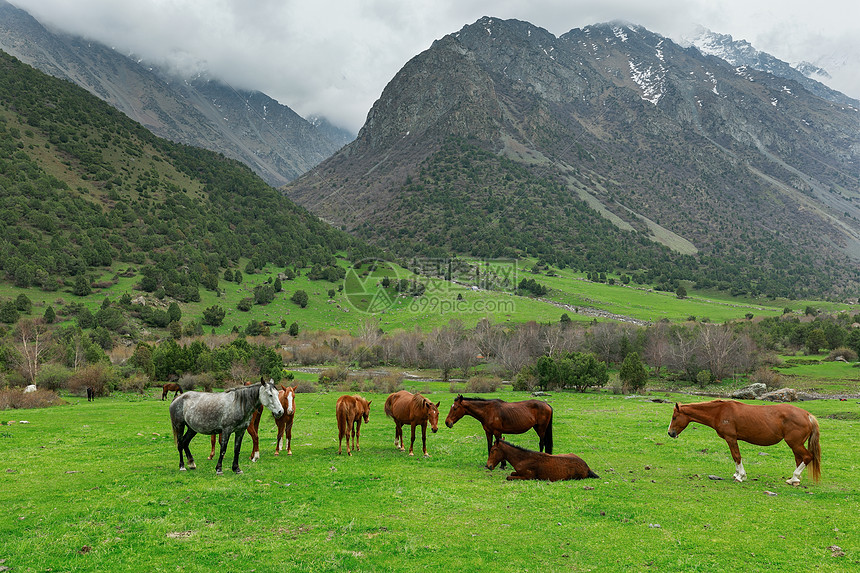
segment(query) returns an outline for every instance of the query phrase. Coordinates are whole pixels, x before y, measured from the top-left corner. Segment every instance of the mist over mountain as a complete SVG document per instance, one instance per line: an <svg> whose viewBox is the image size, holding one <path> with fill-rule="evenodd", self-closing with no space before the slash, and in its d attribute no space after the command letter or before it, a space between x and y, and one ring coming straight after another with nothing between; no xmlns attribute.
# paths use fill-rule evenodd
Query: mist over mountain
<svg viewBox="0 0 860 573"><path fill-rule="evenodd" d="M526 22L486 17L442 38L408 62L386 87L355 141L285 188L289 196L326 219L397 254L439 254L447 251L478 256L532 256L581 269L634 272L668 285L683 279L734 291L791 296L825 293L836 296L857 296L860 249L858 103L839 94L834 102L809 92L804 82L709 56L632 24L610 23L575 29L559 37Z"/></svg>
<svg viewBox="0 0 860 573"><path fill-rule="evenodd" d="M76 83L112 105L159 136L177 142L213 150L245 163L271 185L278 186L288 182L329 156L352 139L352 135L325 122L310 123L286 106L260 92L235 89L217 80L203 76L181 78L130 55L122 54L97 42L47 29L25 12L0 0L0 49L46 73Z"/></svg>

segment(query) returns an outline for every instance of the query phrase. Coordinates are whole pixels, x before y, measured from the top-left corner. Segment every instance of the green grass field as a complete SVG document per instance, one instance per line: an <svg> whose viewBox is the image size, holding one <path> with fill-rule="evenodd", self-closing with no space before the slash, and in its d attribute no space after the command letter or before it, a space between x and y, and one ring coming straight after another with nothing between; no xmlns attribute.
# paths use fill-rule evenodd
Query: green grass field
<svg viewBox="0 0 860 573"><path fill-rule="evenodd" d="M412 571L416 570L571 571L764 571L808 569L842 572L860 567L860 522L857 518L857 476L860 469L860 438L857 401L820 400L801 404L820 419L823 482L814 485L805 473L798 489L783 483L793 469L792 455L784 444L766 448L741 444L749 482L732 482L733 465L726 445L711 429L692 424L676 441L666 435L673 404L601 393L555 393L547 399L555 409L555 453L576 452L601 478L574 482L507 482L503 470L486 471L486 442L477 420L468 417L427 437L431 458L408 457L393 447L394 424L381 413L385 395L372 395L371 419L362 429L362 450L351 457L338 456L334 403L339 394L298 394L292 456L274 457L275 426L268 413L261 427L261 461L250 463L250 440L243 443L242 475L215 476L205 436L191 442L199 470L180 473L165 402L151 389L146 396L118 395L91 403L70 396L68 405L38 410L8 410L0 413L3 460L0 476L0 565L15 571ZM440 402L444 419L454 395L438 390L430 398ZM534 432L510 438L514 443L536 449ZM495 396L511 401L528 397L505 389Z"/></svg>

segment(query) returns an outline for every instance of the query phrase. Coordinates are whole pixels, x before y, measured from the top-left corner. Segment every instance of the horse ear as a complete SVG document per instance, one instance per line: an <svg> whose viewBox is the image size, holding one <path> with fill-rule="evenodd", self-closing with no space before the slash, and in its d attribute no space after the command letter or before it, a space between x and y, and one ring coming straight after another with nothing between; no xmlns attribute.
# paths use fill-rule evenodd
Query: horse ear
<svg viewBox="0 0 860 573"><path fill-rule="evenodd" d="M438 409L441 403L441 401L440 401L436 403L436 408Z"/></svg>
<svg viewBox="0 0 860 573"><path fill-rule="evenodd" d="M369 408L371 403L372 403L372 400L367 402L368 408Z"/></svg>
<svg viewBox="0 0 860 573"><path fill-rule="evenodd" d="M281 387L286 393L288 390L288 388L286 387L282 384L281 383Z"/></svg>
<svg viewBox="0 0 860 573"><path fill-rule="evenodd" d="M261 376L260 383L263 384L265 383L264 378L265 377Z"/></svg>
<svg viewBox="0 0 860 573"><path fill-rule="evenodd" d="M677 403L675 403L675 409L674 407L675 411L681 412L680 411L679 404Z"/></svg>

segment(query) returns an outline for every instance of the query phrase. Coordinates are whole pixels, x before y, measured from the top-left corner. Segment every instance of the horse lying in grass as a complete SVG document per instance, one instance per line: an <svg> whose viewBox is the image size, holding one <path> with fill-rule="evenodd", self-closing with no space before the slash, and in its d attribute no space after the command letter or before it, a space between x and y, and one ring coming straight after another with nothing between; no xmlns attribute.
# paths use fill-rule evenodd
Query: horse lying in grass
<svg viewBox="0 0 860 573"><path fill-rule="evenodd" d="M598 477L581 458L574 454L555 455L528 450L502 440L497 442L491 447L486 466L490 471L505 459L514 467L515 471L507 476L506 480L544 480L548 481L573 480Z"/></svg>
<svg viewBox="0 0 860 573"><path fill-rule="evenodd" d="M342 440L346 437L347 452L351 457L350 439L352 439L352 448L360 452L359 440L362 418L366 424L369 420L370 402L361 396L357 395L352 396L348 395L344 395L339 397L336 403L336 417L338 426L339 440L339 445L338 454L342 453Z"/></svg>
<svg viewBox="0 0 860 573"><path fill-rule="evenodd" d="M197 433L209 435L221 433L220 443L221 447L216 469L216 475L222 475L222 463L231 433L235 434L234 441L234 455L232 470L238 474L242 473L238 463L244 433L249 424L253 413L261 404L270 409L275 417L283 416L284 411L278 399L278 391L273 381L266 382L261 378L261 383L235 388L222 393L187 392L181 395L172 402L169 408L173 432L179 455L179 471L185 471L183 452L188 456L189 469L197 469L188 445Z"/></svg>
<svg viewBox="0 0 860 573"><path fill-rule="evenodd" d="M770 446L785 440L794 454L796 466L792 476L786 483L797 486L800 482L800 474L809 465L813 482L819 482L821 454L819 425L816 418L805 410L789 404L751 405L734 401L714 400L700 403L680 405L676 403L668 432L669 437L675 438L693 421L713 428L727 443L736 466L736 471L733 476L736 481L742 482L746 477L738 445L738 440L761 446ZM803 446L808 439L807 447Z"/></svg>
<svg viewBox="0 0 860 573"><path fill-rule="evenodd" d="M396 425L395 434L395 446L404 452L402 425L407 424L411 425L411 441L409 451L410 456L414 455L413 450L416 426L420 424L422 431L422 440L424 457L429 457L426 447L426 433L428 421L430 423L432 432L436 433L438 429L439 403L434 404L429 400L420 394L413 394L405 390L390 394L386 400L384 407L385 414L393 419Z"/></svg>

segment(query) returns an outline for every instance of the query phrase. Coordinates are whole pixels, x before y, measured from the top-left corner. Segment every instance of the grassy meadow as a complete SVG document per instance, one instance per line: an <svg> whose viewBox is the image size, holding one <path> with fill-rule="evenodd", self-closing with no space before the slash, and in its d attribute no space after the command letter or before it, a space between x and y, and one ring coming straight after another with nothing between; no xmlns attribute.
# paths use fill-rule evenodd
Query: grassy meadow
<svg viewBox="0 0 860 573"><path fill-rule="evenodd" d="M426 570L561 571L750 571L810 569L842 572L860 566L860 522L857 518L857 477L860 466L860 418L856 401L821 400L800 404L819 418L822 434L822 482L814 485L805 473L800 488L784 484L793 469L792 454L784 444L765 448L740 444L749 481L738 485L731 478L734 467L726 444L709 428L692 424L675 441L666 436L673 400L694 401L698 399L661 393L646 397L556 392L545 398L554 406L555 453L578 453L601 478L574 482L507 482L503 469L485 470L486 442L478 422L467 416L449 430L442 422L455 396L434 383L419 382L415 389L442 403L438 434L428 434L429 458L407 456L393 448L394 424L381 413L385 395L363 394L372 401L370 422L362 427L361 452L338 456L334 403L340 393L298 394L292 456L274 457L275 426L268 412L261 428L261 460L250 463L250 440L244 441L241 463L244 474L215 477L206 436L191 442L199 470L180 473L165 401L152 389L145 396L120 394L90 403L73 396L61 407L0 412L3 460L0 475L0 565L15 571L403 571ZM536 449L534 432L511 438L511 442ZM493 395L513 402L529 396L506 389ZM224 466L233 461L230 447Z"/></svg>

